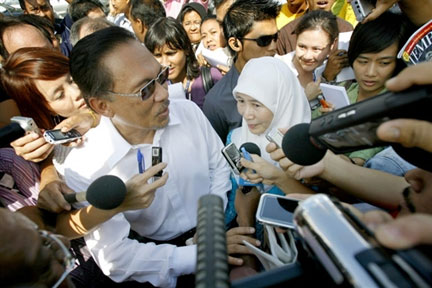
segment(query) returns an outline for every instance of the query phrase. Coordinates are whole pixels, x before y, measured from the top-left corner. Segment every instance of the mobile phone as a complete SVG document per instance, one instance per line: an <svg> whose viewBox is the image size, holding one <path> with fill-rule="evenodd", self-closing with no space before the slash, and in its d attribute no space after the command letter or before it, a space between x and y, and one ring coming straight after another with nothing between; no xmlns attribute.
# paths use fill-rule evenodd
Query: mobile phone
<svg viewBox="0 0 432 288"><path fill-rule="evenodd" d="M352 0L351 3L354 13L358 22L362 22L366 16L370 14L371 12L375 7L375 5L369 0ZM377 1L372 1L375 2Z"/></svg>
<svg viewBox="0 0 432 288"><path fill-rule="evenodd" d="M283 136L285 136L278 130L280 129L274 128L266 134L266 139L271 142L276 144L279 149L282 145Z"/></svg>
<svg viewBox="0 0 432 288"><path fill-rule="evenodd" d="M260 222L276 226L293 229L295 228L293 219L294 211L297 208L299 200L283 196L272 194L266 194L261 195L256 214L256 219Z"/></svg>
<svg viewBox="0 0 432 288"><path fill-rule="evenodd" d="M241 172L244 168L240 162L242 155L234 143L230 143L221 150L222 154L227 161L230 167L234 174L240 175Z"/></svg>
<svg viewBox="0 0 432 288"><path fill-rule="evenodd" d="M34 132L38 134L40 134L40 131L38 127L32 118L28 117L19 116L15 116L10 119L12 123L13 122L18 123L23 130L27 133Z"/></svg>
<svg viewBox="0 0 432 288"><path fill-rule="evenodd" d="M161 162L162 162L162 147L152 147L152 166L154 166ZM154 177L161 177L163 173L163 170L161 170L155 174Z"/></svg>
<svg viewBox="0 0 432 288"><path fill-rule="evenodd" d="M43 135L46 141L51 144L60 144L69 142L73 141L82 137L82 136L79 132L74 129L71 130L65 133L60 130L62 129L55 129L53 130L49 130L45 131Z"/></svg>

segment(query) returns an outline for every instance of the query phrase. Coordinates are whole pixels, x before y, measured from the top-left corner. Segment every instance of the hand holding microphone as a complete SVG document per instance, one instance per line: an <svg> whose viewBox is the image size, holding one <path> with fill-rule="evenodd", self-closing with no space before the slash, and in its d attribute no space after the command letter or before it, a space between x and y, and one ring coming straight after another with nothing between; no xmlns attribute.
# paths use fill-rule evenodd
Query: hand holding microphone
<svg viewBox="0 0 432 288"><path fill-rule="evenodd" d="M86 192L73 193L64 195L65 200L69 203L73 203L87 201L92 205L97 208L105 210L110 210L115 208L122 204L125 198L126 194L126 186L122 180L116 176L110 175L106 175L100 177L90 184Z"/></svg>

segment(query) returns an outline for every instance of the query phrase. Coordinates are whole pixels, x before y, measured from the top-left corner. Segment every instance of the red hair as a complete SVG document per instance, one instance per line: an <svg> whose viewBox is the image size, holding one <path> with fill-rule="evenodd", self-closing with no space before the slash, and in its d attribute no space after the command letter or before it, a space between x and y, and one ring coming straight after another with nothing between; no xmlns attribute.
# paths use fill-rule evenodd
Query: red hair
<svg viewBox="0 0 432 288"><path fill-rule="evenodd" d="M39 128L52 129L55 125L53 118L57 113L51 110L47 101L43 94L39 91L34 80L55 80L68 74L69 72L69 59L59 52L48 48L22 48L12 53L1 69L1 83L7 95L15 100L22 115L33 118Z"/></svg>

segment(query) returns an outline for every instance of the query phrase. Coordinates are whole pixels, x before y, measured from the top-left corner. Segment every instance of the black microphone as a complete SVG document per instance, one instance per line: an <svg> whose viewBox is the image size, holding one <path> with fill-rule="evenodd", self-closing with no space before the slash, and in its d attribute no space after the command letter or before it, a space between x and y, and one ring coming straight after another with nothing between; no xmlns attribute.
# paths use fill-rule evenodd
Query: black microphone
<svg viewBox="0 0 432 288"><path fill-rule="evenodd" d="M250 142L246 142L241 145L239 149L241 153L242 148L245 148L246 151L250 153L248 154L255 154L259 156L261 156L261 152L259 147L254 143Z"/></svg>
<svg viewBox="0 0 432 288"><path fill-rule="evenodd" d="M310 124L305 123L301 123L291 127L286 133L283 138L282 145L282 149L286 157L291 161L297 164L305 166L312 165L320 161L324 156L328 148L317 144L317 141L309 135L309 130Z"/></svg>
<svg viewBox="0 0 432 288"><path fill-rule="evenodd" d="M325 155L328 148L337 154L363 149L366 148L363 146L354 146L346 145L346 142L339 142L340 145L335 148L332 146L325 146L323 142L317 137L311 136L310 129L311 124L303 123L291 127L283 137L282 145L282 149L286 157L294 163L305 166L312 165L320 161ZM392 146L396 153L405 160L415 166L428 171L432 171L432 153L426 151L415 147L413 148L407 148L397 143L389 143L380 141L368 148L388 145ZM369 133L376 133L374 130ZM331 139L329 136L327 139ZM335 140L333 143L337 143ZM347 149L342 152L343 149Z"/></svg>
<svg viewBox="0 0 432 288"><path fill-rule="evenodd" d="M198 202L197 221L197 269L195 277L195 287L200 288L217 288L221 287L226 288L230 287L228 274L229 272L226 239L224 219L224 214L223 201L221 197L213 194L208 194L200 197Z"/></svg>
<svg viewBox="0 0 432 288"><path fill-rule="evenodd" d="M100 177L91 183L86 192L82 192L69 194L64 195L65 200L69 203L74 203L78 202L87 201L92 205L99 209L108 210L113 209L117 207L122 203L125 198L127 190L125 184L119 177L111 175L106 175Z"/></svg>
<svg viewBox="0 0 432 288"><path fill-rule="evenodd" d="M25 130L21 128L20 124L16 123L17 122L13 122L2 128L0 128L0 147L7 147L11 144L10 143L19 138L25 135Z"/></svg>

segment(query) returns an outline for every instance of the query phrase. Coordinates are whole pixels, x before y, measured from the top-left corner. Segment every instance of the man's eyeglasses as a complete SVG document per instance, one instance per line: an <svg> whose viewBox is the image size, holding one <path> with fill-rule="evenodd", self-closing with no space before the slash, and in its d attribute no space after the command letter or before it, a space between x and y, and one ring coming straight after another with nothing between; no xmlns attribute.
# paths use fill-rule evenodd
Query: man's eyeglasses
<svg viewBox="0 0 432 288"><path fill-rule="evenodd" d="M58 280L51 288L56 288L64 281L68 274L72 271L74 267L75 259L72 255L69 250L59 238L53 234L48 232L44 230L38 230L39 233L43 241L42 244L52 250L54 255L58 255L59 249L62 253L61 262L64 268L64 272Z"/></svg>
<svg viewBox="0 0 432 288"><path fill-rule="evenodd" d="M109 91L105 91L110 94L123 96L134 97L140 97L143 101L146 100L152 96L155 90L156 81L157 81L162 85L167 81L169 74L169 68L170 67L166 66L161 71L157 76L157 77L151 80L143 87L142 87L138 93L120 93Z"/></svg>
<svg viewBox="0 0 432 288"><path fill-rule="evenodd" d="M244 40L254 41L256 42L258 46L263 47L269 46L272 41L277 41L278 37L278 32L272 35L264 35L254 39L252 38L238 38Z"/></svg>

